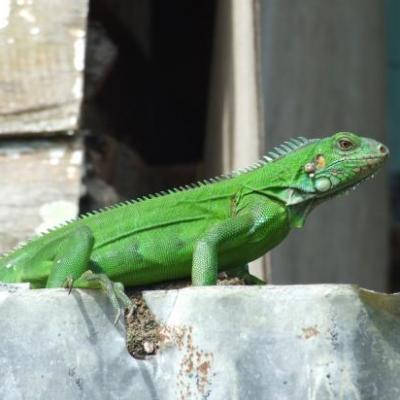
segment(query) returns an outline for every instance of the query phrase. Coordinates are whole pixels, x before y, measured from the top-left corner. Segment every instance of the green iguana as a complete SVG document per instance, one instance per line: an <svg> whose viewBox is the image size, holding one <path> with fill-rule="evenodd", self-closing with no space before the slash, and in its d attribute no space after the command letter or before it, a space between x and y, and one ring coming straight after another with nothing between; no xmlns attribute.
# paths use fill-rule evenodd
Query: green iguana
<svg viewBox="0 0 400 400"><path fill-rule="evenodd" d="M308 140L304 138L292 139L277 147L260 161L249 167L227 175L137 199L82 216L36 238L0 258L0 282L30 282L33 288L73 287L78 288L101 288L105 290L115 308L128 307L130 302L124 291L124 285L129 286L148 284L191 276L193 285L212 285L216 283L218 271L233 271L252 284L263 282L248 273L247 263L259 257L280 243L294 227L302 227L308 214L318 204L348 190L374 174L381 166L389 153L388 148L372 139L362 138L349 132L339 132L328 138Z"/></svg>

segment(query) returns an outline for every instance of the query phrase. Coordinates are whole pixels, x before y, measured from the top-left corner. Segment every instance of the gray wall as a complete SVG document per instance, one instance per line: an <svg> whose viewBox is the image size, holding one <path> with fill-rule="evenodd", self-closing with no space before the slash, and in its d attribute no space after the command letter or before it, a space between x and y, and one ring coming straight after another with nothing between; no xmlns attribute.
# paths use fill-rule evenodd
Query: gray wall
<svg viewBox="0 0 400 400"><path fill-rule="evenodd" d="M384 141L385 93L385 54L383 10L384 2L373 0L337 0L329 2L318 0L261 0L262 48L262 66L266 135L267 148L293 136L320 137L341 130L349 130ZM323 205L312 213L303 229L294 231L284 243L272 252L272 282L277 283L353 282L372 289L385 289L387 281L388 212L386 178L386 170L347 197L337 198Z"/></svg>

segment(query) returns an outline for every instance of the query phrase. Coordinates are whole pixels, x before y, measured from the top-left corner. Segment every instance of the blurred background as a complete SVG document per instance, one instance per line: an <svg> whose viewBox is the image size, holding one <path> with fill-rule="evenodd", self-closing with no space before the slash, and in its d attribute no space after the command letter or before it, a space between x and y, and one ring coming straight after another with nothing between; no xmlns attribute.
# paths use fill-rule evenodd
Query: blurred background
<svg viewBox="0 0 400 400"><path fill-rule="evenodd" d="M356 283L372 290L400 291L400 54L400 2L396 0L336 0L328 2L317 0L204 0L199 2L148 0L0 0L0 251L7 251L20 242L82 212L148 193L182 185L252 163L269 149L292 137L322 137L337 131L350 130L389 144L391 152L390 162L381 173L349 196L332 200L313 212L303 229L294 231L283 244L252 265L253 272L277 284L302 283Z"/></svg>

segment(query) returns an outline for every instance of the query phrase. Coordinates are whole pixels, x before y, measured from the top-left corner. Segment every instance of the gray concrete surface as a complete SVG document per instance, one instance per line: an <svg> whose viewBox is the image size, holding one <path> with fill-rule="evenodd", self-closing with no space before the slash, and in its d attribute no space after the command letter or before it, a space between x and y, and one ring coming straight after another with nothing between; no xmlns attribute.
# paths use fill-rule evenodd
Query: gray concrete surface
<svg viewBox="0 0 400 400"><path fill-rule="evenodd" d="M213 287L144 292L144 298L162 326L162 338L158 354L141 361L131 358L125 349L123 324L113 327L114 313L104 296L94 291L74 291L69 297L64 290L7 290L3 285L0 290L0 398L5 400L16 399L164 399L250 399L300 399L392 400L400 398L400 343L400 296L379 294L348 285L277 286L257 287Z"/></svg>

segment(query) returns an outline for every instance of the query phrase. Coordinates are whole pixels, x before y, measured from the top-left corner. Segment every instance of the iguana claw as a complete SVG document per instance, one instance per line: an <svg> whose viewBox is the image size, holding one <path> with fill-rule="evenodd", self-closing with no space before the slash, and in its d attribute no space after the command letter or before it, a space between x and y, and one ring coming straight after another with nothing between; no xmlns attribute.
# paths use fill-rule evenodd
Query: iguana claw
<svg viewBox="0 0 400 400"><path fill-rule="evenodd" d="M110 300L113 307L117 313L114 322L115 326L119 320L121 316L121 309L129 308L127 309L133 309L133 303L125 293L123 284L119 282L114 282L110 280L106 274L102 273L93 273L90 269L82 274L80 278L74 282L73 286L76 287L99 289L103 289Z"/></svg>
<svg viewBox="0 0 400 400"><path fill-rule="evenodd" d="M68 289L68 295L70 295L72 290L74 281L72 276L70 274L66 279L64 284L64 288Z"/></svg>

